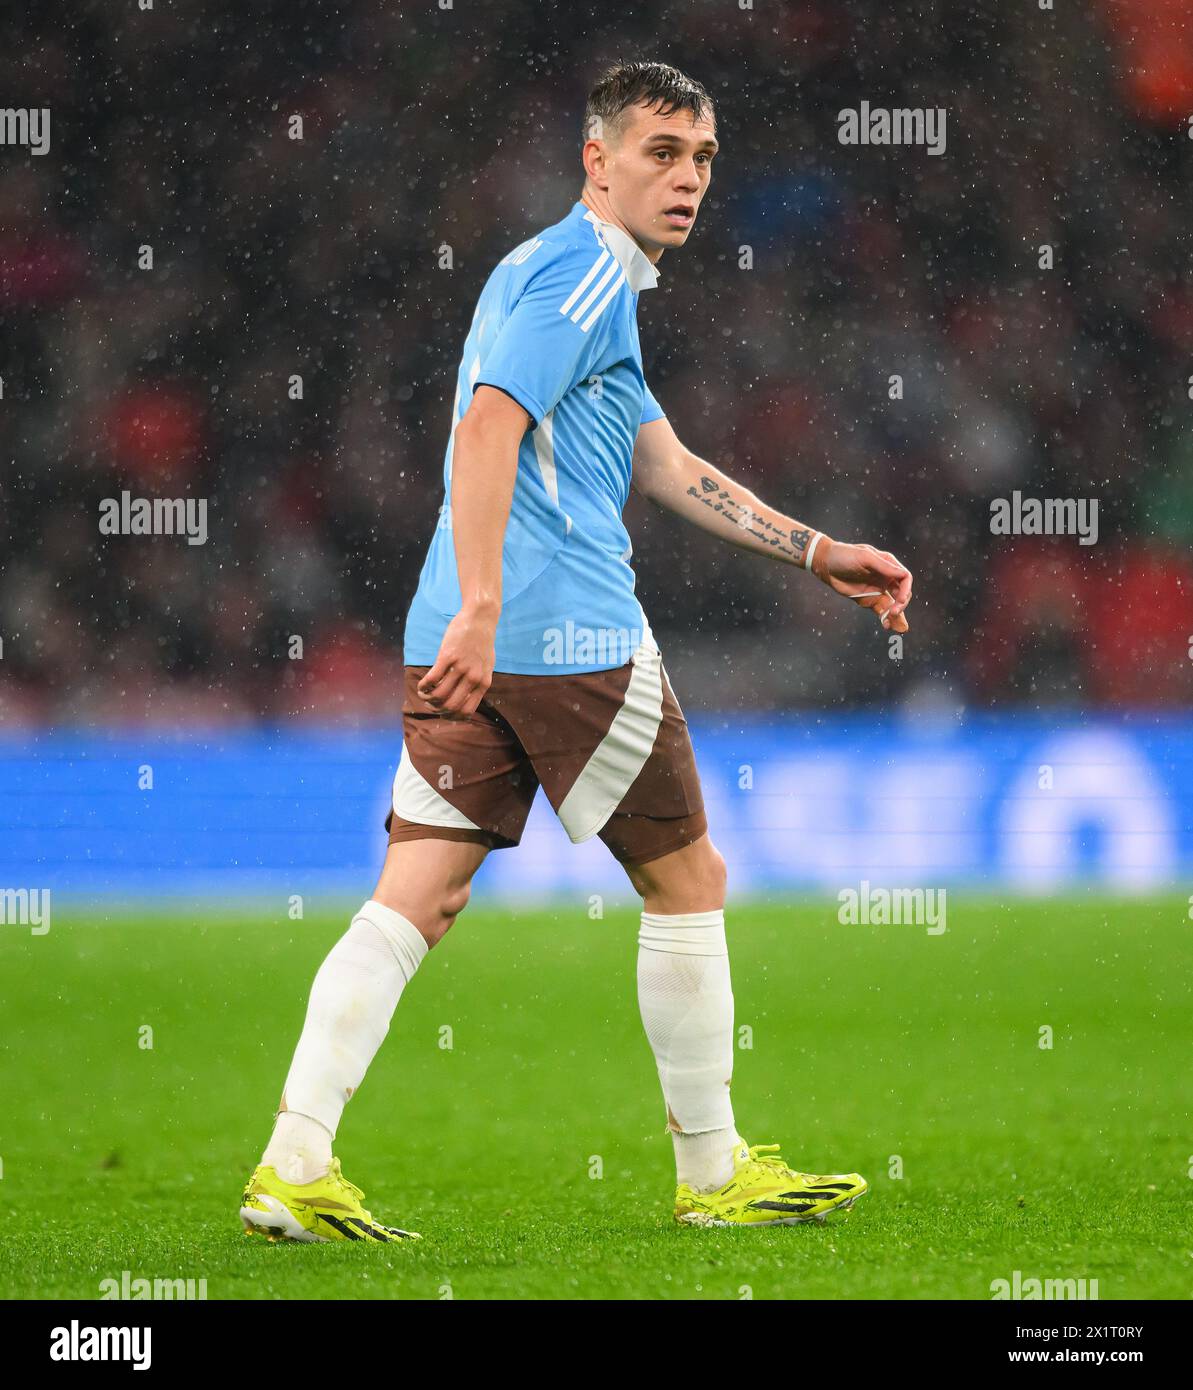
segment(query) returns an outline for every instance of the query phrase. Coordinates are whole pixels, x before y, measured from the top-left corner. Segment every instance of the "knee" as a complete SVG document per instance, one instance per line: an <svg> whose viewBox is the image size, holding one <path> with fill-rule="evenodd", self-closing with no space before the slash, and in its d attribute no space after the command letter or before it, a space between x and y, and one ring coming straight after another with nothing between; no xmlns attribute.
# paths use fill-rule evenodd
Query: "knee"
<svg viewBox="0 0 1193 1390"><path fill-rule="evenodd" d="M427 942L428 947L434 947L450 929L459 913L463 911L469 899L471 888L469 883L450 886L434 894L425 897L415 905L408 903L398 907L414 925Z"/></svg>
<svg viewBox="0 0 1193 1390"><path fill-rule="evenodd" d="M471 881L466 881L449 888L444 897L441 909L444 915L453 920L462 912L470 899L471 891Z"/></svg>
<svg viewBox="0 0 1193 1390"><path fill-rule="evenodd" d="M724 907L727 884L727 867L724 858L709 839L701 844L672 856L628 869L631 882L649 910L674 913L714 910Z"/></svg>
<svg viewBox="0 0 1193 1390"><path fill-rule="evenodd" d="M438 902L436 913L437 918L435 940L440 939L452 925L457 917L466 907L471 895L471 882L452 885L445 890Z"/></svg>

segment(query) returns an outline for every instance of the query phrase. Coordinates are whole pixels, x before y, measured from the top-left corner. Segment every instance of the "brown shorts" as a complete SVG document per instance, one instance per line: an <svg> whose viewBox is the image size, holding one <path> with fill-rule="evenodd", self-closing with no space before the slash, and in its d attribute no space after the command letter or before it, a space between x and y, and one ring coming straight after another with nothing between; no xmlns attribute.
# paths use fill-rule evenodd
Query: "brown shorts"
<svg viewBox="0 0 1193 1390"><path fill-rule="evenodd" d="M466 717L443 715L420 697L416 686L429 667L406 667L403 752L394 783L393 808L385 823L392 842L428 838L468 841L496 848L517 846L540 783L573 843L599 836L618 860L632 865L649 862L699 839L708 829L700 786L686 723L656 649L643 646L625 666L606 671L566 675L521 675L498 672L477 711Z"/></svg>

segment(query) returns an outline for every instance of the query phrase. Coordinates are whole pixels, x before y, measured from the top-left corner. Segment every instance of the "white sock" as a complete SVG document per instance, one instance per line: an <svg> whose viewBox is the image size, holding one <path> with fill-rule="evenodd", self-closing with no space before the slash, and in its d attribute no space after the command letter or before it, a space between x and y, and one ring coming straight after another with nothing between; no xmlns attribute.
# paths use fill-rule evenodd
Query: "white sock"
<svg viewBox="0 0 1193 1390"><path fill-rule="evenodd" d="M674 1138L678 1180L701 1190L716 1190L733 1175L733 1151L737 1143L730 1093L733 1058L733 1003L723 910L685 914L642 913L637 974L641 1015L655 1058L667 1108L668 1127Z"/></svg>
<svg viewBox="0 0 1193 1390"><path fill-rule="evenodd" d="M313 1182L328 1173L332 1158L332 1135L323 1125L305 1115L287 1110L278 1115L272 1137L261 1159L262 1164L273 1166L283 1181L296 1185L303 1185Z"/></svg>
<svg viewBox="0 0 1193 1390"><path fill-rule="evenodd" d="M345 1104L360 1084L387 1031L399 997L429 949L424 937L404 916L371 899L356 914L348 930L324 960L313 982L304 1025L285 1084L282 1111L262 1161L272 1164L285 1181L308 1182L326 1172L331 1160L331 1147ZM286 1177L295 1172L303 1174L301 1179Z"/></svg>
<svg viewBox="0 0 1193 1390"><path fill-rule="evenodd" d="M734 1154L743 1142L734 1125L719 1129L693 1134L672 1132L675 1153L678 1183L685 1183L698 1193L714 1192L730 1180L734 1171Z"/></svg>

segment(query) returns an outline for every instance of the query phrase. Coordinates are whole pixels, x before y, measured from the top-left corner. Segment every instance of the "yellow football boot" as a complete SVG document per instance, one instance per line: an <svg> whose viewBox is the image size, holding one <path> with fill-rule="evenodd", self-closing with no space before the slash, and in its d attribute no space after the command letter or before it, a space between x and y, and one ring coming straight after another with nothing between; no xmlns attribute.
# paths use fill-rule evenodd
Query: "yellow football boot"
<svg viewBox="0 0 1193 1390"><path fill-rule="evenodd" d="M340 1240L365 1240L381 1243L421 1237L416 1233L382 1225L363 1207L363 1191L343 1178L338 1159L333 1159L328 1174L314 1182L300 1186L283 1181L272 1166L258 1166L244 1190L239 1214L247 1234L264 1234L270 1241L289 1240L308 1242Z"/></svg>
<svg viewBox="0 0 1193 1390"><path fill-rule="evenodd" d="M817 1175L795 1172L779 1157L777 1144L749 1146L743 1142L734 1154L735 1173L724 1186L710 1193L697 1193L689 1186L681 1183L676 1192L675 1221L684 1224L709 1227L752 1225L796 1224L812 1220L823 1221L829 1212L847 1209L868 1190L868 1182L858 1174Z"/></svg>

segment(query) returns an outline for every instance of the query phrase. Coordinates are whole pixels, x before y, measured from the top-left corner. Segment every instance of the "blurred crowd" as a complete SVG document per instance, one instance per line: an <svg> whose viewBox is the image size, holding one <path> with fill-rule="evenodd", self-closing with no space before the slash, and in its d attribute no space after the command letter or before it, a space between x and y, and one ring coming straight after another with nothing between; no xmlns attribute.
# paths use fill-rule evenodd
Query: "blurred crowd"
<svg viewBox="0 0 1193 1390"><path fill-rule="evenodd" d="M180 0L145 11L95 1L16 20L0 59L5 104L51 109L50 152L0 145L0 726L398 719L402 624L437 513L456 366L476 297L495 261L539 228L564 216L580 192L579 133L586 92L608 61L637 55L676 63L714 93L722 149L696 230L639 306L647 378L683 441L775 505L832 534L890 548L917 573L910 632L899 653L876 624L804 575L718 544L635 497L627 510L642 598L685 709L1180 705L1193 693L1193 279L1189 270L1193 17L1168 0L1038 10L986 0L889 5L861 0L544 7L526 0L449 7L380 1L238 5ZM947 150L841 146L836 113L860 104L947 109ZM207 498L209 541L99 534L99 502L121 495ZM1017 490L1025 496L1099 499L1099 539L991 535L990 502Z"/></svg>

